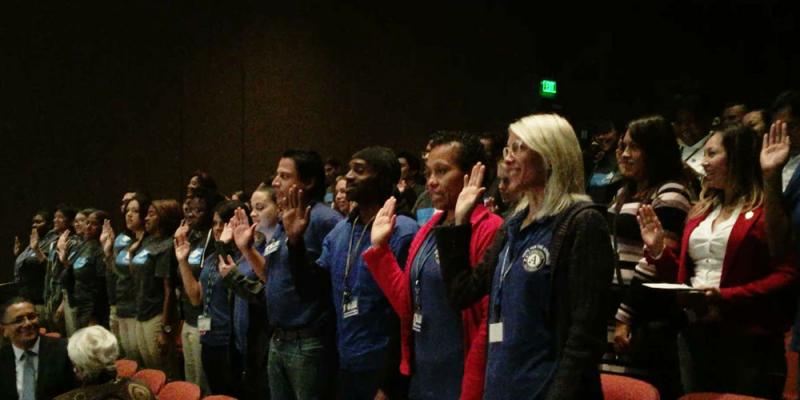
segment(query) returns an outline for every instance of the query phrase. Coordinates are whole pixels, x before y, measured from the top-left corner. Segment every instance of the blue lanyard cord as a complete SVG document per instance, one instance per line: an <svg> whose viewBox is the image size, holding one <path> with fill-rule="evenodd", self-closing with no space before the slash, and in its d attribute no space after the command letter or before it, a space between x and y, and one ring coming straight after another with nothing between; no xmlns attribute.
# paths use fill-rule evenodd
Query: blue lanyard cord
<svg viewBox="0 0 800 400"><path fill-rule="evenodd" d="M412 273L414 277L414 305L416 310L421 310L422 307L421 302L421 294L422 274L424 266L432 255L435 254L436 250L435 242L433 236L429 233L425 239L421 247L421 257L416 257L412 266Z"/></svg>
<svg viewBox="0 0 800 400"><path fill-rule="evenodd" d="M217 273L216 269L212 268L209 271L206 281L207 283L207 290L205 290L205 299L203 307L203 314L208 315L209 308L211 303L213 291L213 287L215 275Z"/></svg>
<svg viewBox="0 0 800 400"><path fill-rule="evenodd" d="M353 222L348 242L348 248L345 268L343 280L343 297L347 302L351 294L348 279L351 270L354 257L352 257L353 241L355 230L359 217L357 215ZM366 232L370 230L373 221L375 217L373 216L364 228L354 249L358 252Z"/></svg>
<svg viewBox="0 0 800 400"><path fill-rule="evenodd" d="M501 267L501 271L500 278L498 284L498 288L497 293L495 297L494 306L495 316L496 320L501 320L501 309L502 297L503 285L507 275L510 271L513 264L518 257L514 257L509 264L508 259L509 254L512 244L509 242L506 249Z"/></svg>

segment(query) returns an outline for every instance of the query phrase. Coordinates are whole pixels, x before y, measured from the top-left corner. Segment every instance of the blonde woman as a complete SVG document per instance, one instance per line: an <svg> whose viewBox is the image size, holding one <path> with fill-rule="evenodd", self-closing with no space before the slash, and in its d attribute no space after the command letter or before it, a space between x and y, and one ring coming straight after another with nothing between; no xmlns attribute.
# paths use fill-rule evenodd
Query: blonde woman
<svg viewBox="0 0 800 400"><path fill-rule="evenodd" d="M474 269L470 267L468 249L470 234L469 216L485 189L482 184L485 167L478 164L466 179L455 208L455 226L436 228L438 253L450 303L461 308L467 307L486 294L490 294L487 360L484 399L601 399L602 395L597 365L606 341L605 315L613 266L613 255L607 224L599 208L593 207L584 192L580 150L574 131L568 122L557 114L527 116L509 126L509 140L503 152L511 192L521 196L516 213L507 220L479 265Z"/></svg>

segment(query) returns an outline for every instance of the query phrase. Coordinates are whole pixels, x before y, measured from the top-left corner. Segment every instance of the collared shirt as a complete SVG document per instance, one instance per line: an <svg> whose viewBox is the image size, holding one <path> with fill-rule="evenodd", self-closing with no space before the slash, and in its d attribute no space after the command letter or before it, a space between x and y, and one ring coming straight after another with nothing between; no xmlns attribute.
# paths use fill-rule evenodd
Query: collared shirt
<svg viewBox="0 0 800 400"><path fill-rule="evenodd" d="M108 276L115 281L114 288L114 301L117 307L117 318L133 318L136 314L136 290L131 273L130 266L131 257L128 250L130 246L133 242L133 238L125 234L121 234L115 238L114 247L114 264L113 273Z"/></svg>
<svg viewBox="0 0 800 400"><path fill-rule="evenodd" d="M85 326L93 316L98 323L104 322L108 307L107 290L105 279L106 268L102 246L96 238L83 241L77 248L75 255L70 257L71 268L65 274L65 284L69 301L71 307L77 310L79 328Z"/></svg>
<svg viewBox="0 0 800 400"><path fill-rule="evenodd" d="M266 295L267 313L271 326L283 329L319 328L329 316L326 293L314 298L305 298L300 296L295 287L290 269L289 254L286 242L287 238L281 222L272 239L265 247L264 255L267 261L267 270ZM339 213L321 203L316 203L311 207L309 224L304 235L304 242L310 260L316 260L321 253L323 239L343 217Z"/></svg>
<svg viewBox="0 0 800 400"><path fill-rule="evenodd" d="M788 185L795 173L800 162L800 153L790 158L784 167L782 171L782 190L786 190Z"/></svg>
<svg viewBox="0 0 800 400"><path fill-rule="evenodd" d="M189 240L191 249L189 253L187 261L194 279L198 280L201 273L201 267L205 267L203 261L205 257L210 252L207 248L210 240L212 240L210 236L210 231L192 231L189 236ZM197 320L198 316L202 311L202 307L193 305L186 294L183 285L183 281L179 278L178 286L180 297L180 304L182 316L186 323L193 327L197 327Z"/></svg>
<svg viewBox="0 0 800 400"><path fill-rule="evenodd" d="M431 230L424 240L411 265L410 280L412 307L413 313L421 316L419 329L411 328L414 332L414 372L410 377L409 397L416 399L459 399L461 394L465 357L463 336L464 332L461 311L451 306L447 301L445 284L442 278L435 236Z"/></svg>
<svg viewBox="0 0 800 400"><path fill-rule="evenodd" d="M710 133L692 145L685 145L679 138L678 143L681 150L681 158L683 162L691 168L700 176L705 176L705 171L701 164L703 157L703 147L710 137Z"/></svg>
<svg viewBox="0 0 800 400"><path fill-rule="evenodd" d="M502 322L502 342L489 342L488 349L484 399L543 399L547 393L556 371L555 333L548 323L545 313L550 307L552 266L549 254L549 248L553 233L555 218L551 217L535 221L520 231L522 222L527 212L517 214L507 224L507 241L499 255L492 283L489 311L489 324Z"/></svg>
<svg viewBox="0 0 800 400"><path fill-rule="evenodd" d="M353 372L380 369L385 361L390 336L398 329L397 322L393 322L394 313L388 301L368 270L362 255L371 245L370 236L371 225L358 220L357 212L353 212L347 219L340 222L326 237L323 243L322 253L318 259L316 264L330 272L333 304L336 316L337 340L341 369ZM400 215L396 219L395 225L389 245L400 265L405 265L409 246L418 229L417 223L413 219ZM350 298L357 303L357 314L344 318L344 292L349 292ZM350 269L344 276L349 262Z"/></svg>
<svg viewBox="0 0 800 400"><path fill-rule="evenodd" d="M200 273L199 280L202 287L202 315L211 319L211 329L200 336L201 344L207 346L229 346L233 331L232 326L232 307L229 288L224 284L223 279L218 270L218 254L216 250L205 258L204 267ZM232 254L232 258L239 264L241 256L237 254Z"/></svg>
<svg viewBox="0 0 800 400"><path fill-rule="evenodd" d="M136 290L136 316L139 321L147 321L162 313L164 300L163 279L174 276L176 264L172 242L172 237L158 237L148 236L143 239L140 247L131 259L131 270Z"/></svg>
<svg viewBox="0 0 800 400"><path fill-rule="evenodd" d="M692 287L714 287L719 288L722 274L722 270L729 236L742 208L741 202L732 214L725 220L721 220L714 224L721 211L721 207L717 206L697 227L691 234L687 251L694 264L694 276L690 279Z"/></svg>
<svg viewBox="0 0 800 400"><path fill-rule="evenodd" d="M16 372L16 385L19 398L22 398L23 394L23 382L25 362L23 356L26 352L26 350L21 349L12 344L12 348L15 356ZM37 355L33 358L34 372L34 377L38 379L39 356L40 342L40 338L37 338L35 343L29 350Z"/></svg>

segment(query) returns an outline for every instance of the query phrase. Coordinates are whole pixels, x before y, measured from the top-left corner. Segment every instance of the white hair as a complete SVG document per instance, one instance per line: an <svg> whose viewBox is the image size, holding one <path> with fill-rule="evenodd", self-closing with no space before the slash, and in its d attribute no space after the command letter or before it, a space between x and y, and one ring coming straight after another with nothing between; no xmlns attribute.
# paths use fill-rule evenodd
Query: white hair
<svg viewBox="0 0 800 400"><path fill-rule="evenodd" d="M76 372L85 380L91 380L99 376L104 372L116 373L115 362L119 355L119 349L116 337L106 329L98 325L94 325L78 330L70 337L67 348L69 357L76 369Z"/></svg>
<svg viewBox="0 0 800 400"><path fill-rule="evenodd" d="M588 201L589 197L585 195L583 165L580 147L575 132L567 120L557 114L540 114L525 117L509 125L509 131L517 135L524 144L542 157L548 174L545 184L544 191L539 208L535 215L537 219L557 214L565 210L573 203L579 201ZM532 195L530 192L523 195L517 210L523 209L530 204Z"/></svg>

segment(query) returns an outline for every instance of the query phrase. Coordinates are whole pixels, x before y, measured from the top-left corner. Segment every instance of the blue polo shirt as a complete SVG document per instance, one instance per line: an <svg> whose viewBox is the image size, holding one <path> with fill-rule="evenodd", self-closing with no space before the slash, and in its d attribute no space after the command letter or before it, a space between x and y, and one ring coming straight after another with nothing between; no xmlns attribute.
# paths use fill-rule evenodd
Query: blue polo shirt
<svg viewBox="0 0 800 400"><path fill-rule="evenodd" d="M340 368L351 372L376 370L383 366L390 337L398 327L388 319L395 315L388 301L368 270L362 255L371 245L370 236L371 225L366 226L356 218L357 213L352 213L348 219L339 222L325 239L323 244L322 253L316 264L330 272L333 303L336 315L337 343L340 359ZM418 229L418 225L413 219L403 216L398 216L389 245L400 265L405 265L409 246ZM343 299L345 291L350 292L350 299L357 299L358 309L357 314L345 318L343 311ZM349 258L350 268L345 281L345 274Z"/></svg>
<svg viewBox="0 0 800 400"><path fill-rule="evenodd" d="M232 314L233 310L228 287L224 284L223 279L218 270L218 254L214 252L206 257L199 278L202 289L202 297L203 301L202 310L203 315L210 317L211 321L211 329L200 336L201 344L207 346L229 346L233 330L232 323ZM237 253L233 258L238 262L240 257Z"/></svg>
<svg viewBox="0 0 800 400"><path fill-rule="evenodd" d="M430 232L421 245L411 265L410 282L412 305L412 312L422 314L422 320L419 329L414 328L414 372L411 377L409 392L409 397L416 399L451 399L456 400L460 398L464 367L464 352L463 329L460 310L451 307L446 298L446 289L441 274L435 236Z"/></svg>
<svg viewBox="0 0 800 400"><path fill-rule="evenodd" d="M551 289L550 278L552 271L549 249L554 227L554 217L533 222L523 230L519 229L526 213L520 213L507 223L507 241L499 255L492 283L489 311L490 333L492 324L502 320L503 326L502 341L493 343L490 336L488 348L484 399L544 399L556 369L555 339L553 330L548 328L546 312L549 306Z"/></svg>
<svg viewBox="0 0 800 400"><path fill-rule="evenodd" d="M267 261L267 271L266 294L267 314L270 324L274 327L287 330L292 330L304 328L320 328L329 317L328 299L321 295L314 298L303 298L298 294L293 282L290 266L286 234L280 222L271 241L267 244L263 253ZM339 213L321 203L314 203L311 209L309 225L304 235L304 241L309 259L313 260L318 258L322 251L322 242L325 237L343 217Z"/></svg>

